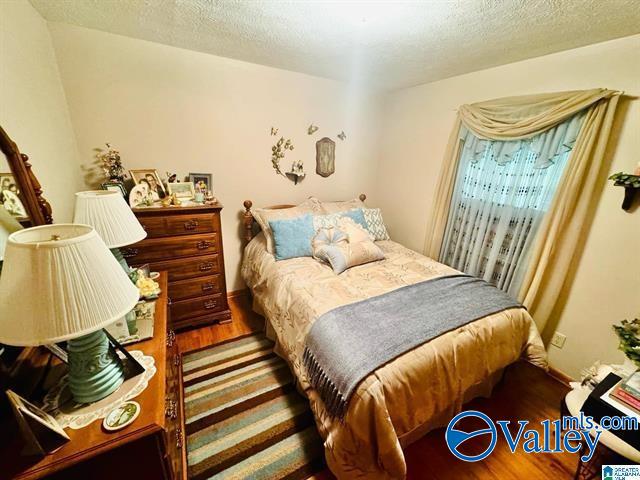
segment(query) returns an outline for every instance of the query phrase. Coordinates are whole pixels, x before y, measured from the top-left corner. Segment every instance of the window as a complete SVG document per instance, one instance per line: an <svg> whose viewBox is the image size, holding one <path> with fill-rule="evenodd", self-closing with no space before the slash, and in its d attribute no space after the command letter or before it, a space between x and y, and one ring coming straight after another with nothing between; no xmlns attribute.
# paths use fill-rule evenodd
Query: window
<svg viewBox="0 0 640 480"><path fill-rule="evenodd" d="M461 129L460 139L462 143L457 175L441 252L440 261L469 274L479 277L516 296L520 285L527 256L539 226L550 206L567 163L584 115L579 114L540 134L527 139L504 141L488 140L479 138L466 128Z"/></svg>

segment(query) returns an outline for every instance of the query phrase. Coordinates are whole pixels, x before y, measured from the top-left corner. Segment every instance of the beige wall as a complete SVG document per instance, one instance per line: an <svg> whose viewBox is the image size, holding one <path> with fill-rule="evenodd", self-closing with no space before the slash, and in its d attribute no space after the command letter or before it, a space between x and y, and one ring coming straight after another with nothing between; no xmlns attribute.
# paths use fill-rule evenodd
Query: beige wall
<svg viewBox="0 0 640 480"><path fill-rule="evenodd" d="M393 238L421 252L424 243L427 215L430 210L446 144L459 105L512 95L601 87L623 90L630 96L640 96L640 35L625 38L472 73L396 92L388 96L384 110L385 121L377 190L387 223ZM613 187L603 179L592 224L576 267L575 277L564 306L551 323L568 336L563 350L549 347L549 357L553 366L573 376L597 359L604 361L621 361L624 357L616 349L617 343L610 324L640 314L640 208L634 213L625 213L620 207L623 195L622 189ZM633 170L640 157L640 101L633 99L624 101L621 107L617 144L605 173Z"/></svg>
<svg viewBox="0 0 640 480"><path fill-rule="evenodd" d="M92 163L93 149L108 141L119 149L126 168L156 168L159 172L176 171L182 176L192 172L212 172L215 195L225 206L222 215L227 281L229 290L244 288L238 273L241 254L240 215L243 200L251 198L256 206L296 202L312 194L327 199L352 198L362 192L372 195L375 174L378 108L379 103L365 94L359 96L342 83L68 25L50 24L56 52L82 159L87 164ZM275 174L271 164L271 146L276 138L269 135L272 124L293 141L296 150L287 154L283 167L289 168L292 160L303 159L308 177L298 186ZM315 142L325 135L336 140L336 173L328 178L315 175ZM306 130L311 121L321 128L314 136L308 136ZM335 138L342 129L348 138L343 142Z"/></svg>
<svg viewBox="0 0 640 480"><path fill-rule="evenodd" d="M29 155L35 173L42 184L45 197L54 205L54 220L58 222L71 222L74 198L73 194L82 184L78 161L78 154L65 97L47 24L27 0L7 0L0 3L0 124L23 152ZM5 157L0 155L0 172L9 171Z"/></svg>

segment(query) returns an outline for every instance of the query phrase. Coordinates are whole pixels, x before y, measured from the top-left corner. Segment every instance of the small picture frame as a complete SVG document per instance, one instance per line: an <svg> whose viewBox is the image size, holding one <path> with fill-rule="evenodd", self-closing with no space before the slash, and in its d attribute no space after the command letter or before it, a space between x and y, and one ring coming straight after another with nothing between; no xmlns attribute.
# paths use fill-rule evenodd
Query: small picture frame
<svg viewBox="0 0 640 480"><path fill-rule="evenodd" d="M190 200L194 198L195 194L195 188L193 182L183 182L181 183L169 183L168 186L169 194L171 195L175 194L177 198L184 200Z"/></svg>
<svg viewBox="0 0 640 480"><path fill-rule="evenodd" d="M144 184L153 197L153 200L156 201L166 196L166 190L155 169L137 169L133 170L129 170L129 172L135 184L135 185Z"/></svg>
<svg viewBox="0 0 640 480"><path fill-rule="evenodd" d="M129 204L131 208L139 208L152 206L154 203L154 198L157 197L157 193L155 196L149 191L147 184L144 182L134 186L129 193Z"/></svg>
<svg viewBox="0 0 640 480"><path fill-rule="evenodd" d="M190 182L193 182L195 190L205 193L208 191L213 191L212 182L212 174L208 173L189 173L188 177Z"/></svg>
<svg viewBox="0 0 640 480"><path fill-rule="evenodd" d="M64 363L68 365L68 351L64 348L63 344L57 344L47 344L43 346L48 350L60 360Z"/></svg>
<svg viewBox="0 0 640 480"><path fill-rule="evenodd" d="M122 194L122 195L126 200L127 196L127 193L125 188L122 182L112 181L108 182L105 182L101 184L101 188L104 190L111 191L116 191Z"/></svg>
<svg viewBox="0 0 640 480"><path fill-rule="evenodd" d="M71 439L69 437L52 416L21 397L11 390L7 390L6 393L12 410L15 416L19 428L25 442L23 453L26 455L38 455L42 456L58 449Z"/></svg>
<svg viewBox="0 0 640 480"><path fill-rule="evenodd" d="M20 192L18 186L12 173L10 171L5 173L0 173L0 206L2 206L14 217L18 219L25 219L29 217L24 206L20 198L19 199Z"/></svg>

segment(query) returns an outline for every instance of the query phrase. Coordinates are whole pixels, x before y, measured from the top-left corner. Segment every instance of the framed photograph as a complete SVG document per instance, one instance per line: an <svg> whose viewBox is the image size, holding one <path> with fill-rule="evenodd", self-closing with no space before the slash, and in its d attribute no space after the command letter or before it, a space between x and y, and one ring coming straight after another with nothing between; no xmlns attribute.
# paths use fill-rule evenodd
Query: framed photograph
<svg viewBox="0 0 640 480"><path fill-rule="evenodd" d="M197 191L198 189L204 193L208 191L213 191L212 184L212 174L208 173L189 173L189 181L193 183Z"/></svg>
<svg viewBox="0 0 640 480"><path fill-rule="evenodd" d="M145 182L141 182L141 183L134 186L129 193L129 203L130 207L134 208L138 208L152 206L157 198L157 193L155 196L149 189L149 188Z"/></svg>
<svg viewBox="0 0 640 480"><path fill-rule="evenodd" d="M13 216L19 218L27 218L28 216L25 208L19 197L19 190L12 173L8 172L6 173L0 173L0 204Z"/></svg>
<svg viewBox="0 0 640 480"><path fill-rule="evenodd" d="M195 188L193 182L185 182L181 183L169 183L168 185L169 195L175 194L177 198L182 199L189 200L194 198L195 194Z"/></svg>
<svg viewBox="0 0 640 480"><path fill-rule="evenodd" d="M166 191L162 182L159 177L158 172L154 169L139 169L135 170L128 170L136 186L142 184L146 185L154 200L155 201L166 196Z"/></svg>
<svg viewBox="0 0 640 480"><path fill-rule="evenodd" d="M6 394L22 435L25 441L24 454L36 454L43 455L59 448L71 439L68 436L52 416L42 410L10 390L6 390Z"/></svg>
<svg viewBox="0 0 640 480"><path fill-rule="evenodd" d="M118 182L105 182L101 184L101 188L104 190L112 191L116 191L122 194L124 198L127 198L127 193L123 184L124 183Z"/></svg>
<svg viewBox="0 0 640 480"><path fill-rule="evenodd" d="M61 344L47 344L43 346L48 350L63 362L63 363L68 364L68 353L61 342Z"/></svg>

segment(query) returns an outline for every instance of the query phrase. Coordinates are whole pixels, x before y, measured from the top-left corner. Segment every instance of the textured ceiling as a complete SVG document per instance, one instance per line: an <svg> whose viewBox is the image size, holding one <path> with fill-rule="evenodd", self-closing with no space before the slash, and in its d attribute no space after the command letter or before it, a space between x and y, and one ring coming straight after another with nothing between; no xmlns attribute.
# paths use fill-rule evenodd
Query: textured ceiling
<svg viewBox="0 0 640 480"><path fill-rule="evenodd" d="M401 88L640 32L640 11L637 0L435 0L413 1L297 1L135 0L30 0L46 20L73 24L151 41L270 66L387 89Z"/></svg>

